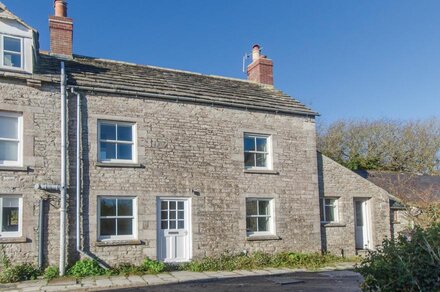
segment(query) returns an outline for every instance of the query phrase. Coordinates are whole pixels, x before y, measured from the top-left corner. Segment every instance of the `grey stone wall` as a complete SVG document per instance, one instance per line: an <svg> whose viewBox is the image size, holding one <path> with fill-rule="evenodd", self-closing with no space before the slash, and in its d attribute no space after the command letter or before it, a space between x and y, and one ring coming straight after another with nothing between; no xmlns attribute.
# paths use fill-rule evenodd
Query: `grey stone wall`
<svg viewBox="0 0 440 292"><path fill-rule="evenodd" d="M158 197L180 196L192 198L192 230L193 258L223 253L227 251L234 252L263 250L269 252L286 250L309 251L320 251L319 215L316 164L315 126L314 121L301 117L294 117L178 103L109 96L87 95L83 111L87 113L87 146L90 150L86 161L90 183L83 188L89 198L87 226L91 252L111 264L123 261L137 262L146 256L156 258L156 201ZM99 195L133 195L139 198L139 238L145 244L134 246L97 246L96 203ZM97 166L97 121L101 119L136 122L138 134L138 160L145 168L109 168ZM266 241L247 241L245 219L245 197L269 197L275 199L276 233L281 239ZM280 174L256 174L243 172L243 132L273 134L274 168ZM200 190L200 197L192 194L192 189Z"/></svg>
<svg viewBox="0 0 440 292"><path fill-rule="evenodd" d="M390 211L390 216L393 216L391 220L392 228L392 235L395 239L396 238L398 237L400 233L404 233L411 229L413 224L413 221L409 215L407 210L403 209L396 209Z"/></svg>
<svg viewBox="0 0 440 292"><path fill-rule="evenodd" d="M22 82L1 79L0 84L0 111L6 111L19 112L23 114L24 133L23 150L23 161L25 168L17 171L12 171L5 169L0 169L0 194L12 195L20 195L23 199L23 209L22 238L14 239L0 238L0 243L3 247L5 252L12 262L29 262L36 263L38 254L38 216L39 200L41 196L48 197L45 193L34 190L34 183L59 183L59 177L60 161L59 156L60 148L59 95L53 87L45 86L40 89L31 88ZM57 230L59 230L58 199L55 195L45 202L45 216L44 221L47 228L44 233L45 240L44 251L46 262L54 265L57 261L59 246L59 238Z"/></svg>
<svg viewBox="0 0 440 292"><path fill-rule="evenodd" d="M369 199L372 237L373 246L380 245L383 239L390 236L389 197L387 192L353 172L318 152L318 165L319 187L320 197L334 197L338 198L339 216L339 224L322 224L321 228L322 238L322 248L335 254L341 254L343 249L344 255L356 255L355 244L354 199L361 198Z"/></svg>
<svg viewBox="0 0 440 292"><path fill-rule="evenodd" d="M123 262L139 263L145 256L156 258L156 203L158 197L177 196L192 198L192 257L201 257L230 251L234 252L263 250L269 252L289 250L309 252L321 250L320 234L315 124L313 119L188 104L112 96L103 96L87 93L82 107L83 121L82 157L83 221L81 225L84 235L81 241L87 251L111 265ZM58 87L45 85L37 90L22 83L0 80L0 110L23 111L25 135L25 154L24 165L28 167L29 171L10 171L0 170L0 193L22 195L24 206L23 233L26 243L3 243L7 255L14 261L37 262L37 243L38 199L48 194L32 189L35 183L59 183L60 155L59 98ZM99 246L97 239L97 199L100 195L136 196L138 200L138 238L142 244ZM104 167L97 165L97 123L99 119L136 122L137 126L138 161L143 167L131 168ZM246 237L245 210L245 197L269 197L275 200L276 233L280 239L264 241L248 241ZM274 166L276 174L244 173L243 168L243 132L249 132L273 134ZM69 97L69 144L68 148L69 166L69 261L78 258L74 248L75 233L74 214L74 189L75 97ZM46 263L54 264L58 263L59 223L58 200L54 194L45 204L45 247ZM200 190L200 196L194 196L192 189Z"/></svg>

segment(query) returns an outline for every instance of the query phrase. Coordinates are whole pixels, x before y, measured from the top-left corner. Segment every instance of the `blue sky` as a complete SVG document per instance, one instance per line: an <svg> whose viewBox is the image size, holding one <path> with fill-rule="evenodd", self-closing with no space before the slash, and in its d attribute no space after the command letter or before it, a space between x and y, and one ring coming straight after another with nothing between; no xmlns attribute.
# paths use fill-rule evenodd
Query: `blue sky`
<svg viewBox="0 0 440 292"><path fill-rule="evenodd" d="M243 54L251 50L252 43L260 43L263 47L263 53L273 60L275 65L275 86L321 113L320 120L327 123L342 118L365 119L387 118L396 119L422 119L440 115L440 1L386 0L231 0L212 1L202 0L154 0L108 1L69 0L69 14L74 20L74 52L78 54L192 71L208 74L245 78L241 71ZM40 32L40 47L48 50L48 16L53 13L52 0L2 0L7 7Z"/></svg>

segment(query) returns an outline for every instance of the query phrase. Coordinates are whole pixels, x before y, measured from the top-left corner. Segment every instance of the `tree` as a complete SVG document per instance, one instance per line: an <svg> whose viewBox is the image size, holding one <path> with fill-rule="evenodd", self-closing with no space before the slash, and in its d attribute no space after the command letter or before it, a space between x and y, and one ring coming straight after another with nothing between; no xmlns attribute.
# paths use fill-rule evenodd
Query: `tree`
<svg viewBox="0 0 440 292"><path fill-rule="evenodd" d="M364 121L340 120L327 126L321 125L318 129L318 149L325 155L353 170L360 169L434 174L440 170L440 119L433 118L428 120L420 121L396 121L383 119L375 121Z"/></svg>

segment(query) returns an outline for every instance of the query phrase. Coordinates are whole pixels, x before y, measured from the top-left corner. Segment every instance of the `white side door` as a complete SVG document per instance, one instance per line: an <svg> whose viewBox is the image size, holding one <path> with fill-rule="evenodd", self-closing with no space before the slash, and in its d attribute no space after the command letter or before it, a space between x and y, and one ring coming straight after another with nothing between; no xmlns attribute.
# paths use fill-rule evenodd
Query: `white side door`
<svg viewBox="0 0 440 292"><path fill-rule="evenodd" d="M355 239L356 249L366 249L370 248L370 232L369 228L370 224L369 219L368 205L367 200L355 200Z"/></svg>
<svg viewBox="0 0 440 292"><path fill-rule="evenodd" d="M179 198L161 198L158 203L158 259L165 262L182 262L189 261L191 248L190 243L190 203L189 199Z"/></svg>

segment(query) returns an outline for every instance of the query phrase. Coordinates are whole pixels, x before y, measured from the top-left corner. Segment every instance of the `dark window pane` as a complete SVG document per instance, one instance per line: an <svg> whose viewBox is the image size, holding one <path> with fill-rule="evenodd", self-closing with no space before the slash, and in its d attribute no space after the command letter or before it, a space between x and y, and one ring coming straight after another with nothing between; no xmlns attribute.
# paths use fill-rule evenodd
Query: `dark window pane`
<svg viewBox="0 0 440 292"><path fill-rule="evenodd" d="M161 222L161 229L168 229L168 221L164 220L162 221Z"/></svg>
<svg viewBox="0 0 440 292"><path fill-rule="evenodd" d="M258 153L256 155L256 166L259 167L266 167L267 165L267 161L266 163L267 157L267 155L266 154Z"/></svg>
<svg viewBox="0 0 440 292"><path fill-rule="evenodd" d="M117 133L118 135L118 140L125 141L132 141L132 126L124 126L118 125Z"/></svg>
<svg viewBox="0 0 440 292"><path fill-rule="evenodd" d="M133 219L117 219L118 229L118 235L132 235L133 233L132 224Z"/></svg>
<svg viewBox="0 0 440 292"><path fill-rule="evenodd" d="M270 214L269 207L269 201L259 201L258 203L259 211L259 215L268 215Z"/></svg>
<svg viewBox="0 0 440 292"><path fill-rule="evenodd" d="M246 214L247 216L252 215L257 215L257 202L256 200L252 200L248 199L247 201L246 199Z"/></svg>
<svg viewBox="0 0 440 292"><path fill-rule="evenodd" d="M100 144L100 159L103 160L116 159L116 144L112 143L102 142Z"/></svg>
<svg viewBox="0 0 440 292"><path fill-rule="evenodd" d="M170 221L169 224L170 224L169 229L176 229L176 221L172 220L174 221Z"/></svg>
<svg viewBox="0 0 440 292"><path fill-rule="evenodd" d="M363 217L362 202L355 202L356 214L356 226L363 226Z"/></svg>
<svg viewBox="0 0 440 292"><path fill-rule="evenodd" d="M0 138L18 139L18 118L0 116Z"/></svg>
<svg viewBox="0 0 440 292"><path fill-rule="evenodd" d="M170 208L169 206L170 210L176 210L176 201L170 201Z"/></svg>
<svg viewBox="0 0 440 292"><path fill-rule="evenodd" d="M19 68L21 68L21 55L19 54L5 52L4 55L4 65L7 66Z"/></svg>
<svg viewBox="0 0 440 292"><path fill-rule="evenodd" d="M168 208L168 201L161 201L161 210L167 210Z"/></svg>
<svg viewBox="0 0 440 292"><path fill-rule="evenodd" d="M178 229L184 229L184 221L180 220L179 222L178 220Z"/></svg>
<svg viewBox="0 0 440 292"><path fill-rule="evenodd" d="M263 217L259 217L258 220L258 231L261 232L268 231L269 229L269 218Z"/></svg>
<svg viewBox="0 0 440 292"><path fill-rule="evenodd" d="M131 199L119 199L118 202L118 216L133 216L133 200Z"/></svg>
<svg viewBox="0 0 440 292"><path fill-rule="evenodd" d="M105 236L116 235L116 219L100 219L100 234L101 236Z"/></svg>
<svg viewBox="0 0 440 292"><path fill-rule="evenodd" d="M161 211L161 219L168 219L168 212L166 211Z"/></svg>
<svg viewBox="0 0 440 292"><path fill-rule="evenodd" d="M19 53L21 52L21 40L19 39L4 37L4 50L11 51Z"/></svg>
<svg viewBox="0 0 440 292"><path fill-rule="evenodd" d="M101 204L100 216L116 216L116 199L101 199L101 201L100 206Z"/></svg>
<svg viewBox="0 0 440 292"><path fill-rule="evenodd" d="M172 210L174 211L170 211L169 213L170 219L176 219L176 211Z"/></svg>
<svg viewBox="0 0 440 292"><path fill-rule="evenodd" d="M100 139L105 140L116 140L116 125L102 124L100 126Z"/></svg>
<svg viewBox="0 0 440 292"><path fill-rule="evenodd" d="M2 231L11 232L17 232L19 228L19 208L17 207L4 207L3 209L2 224ZM5 198L4 201L6 200Z"/></svg>
<svg viewBox="0 0 440 292"><path fill-rule="evenodd" d="M184 211L178 211L178 219L184 219Z"/></svg>
<svg viewBox="0 0 440 292"><path fill-rule="evenodd" d="M247 232L256 232L257 230L257 218L247 218L246 221L246 228Z"/></svg>
<svg viewBox="0 0 440 292"><path fill-rule="evenodd" d="M335 221L334 214L334 208L331 206L325 206L326 219L328 222L332 222Z"/></svg>
<svg viewBox="0 0 440 292"><path fill-rule="evenodd" d="M245 153L245 167L255 167L255 154L253 153Z"/></svg>
<svg viewBox="0 0 440 292"><path fill-rule="evenodd" d="M256 141L257 147L257 151L266 152L267 152L267 138L257 138Z"/></svg>
<svg viewBox="0 0 440 292"><path fill-rule="evenodd" d="M180 201L178 203L178 209L180 210L184 210L184 202Z"/></svg>
<svg viewBox="0 0 440 292"><path fill-rule="evenodd" d="M244 141L244 150L247 151L255 151L255 138L253 137L249 137L245 136Z"/></svg>
<svg viewBox="0 0 440 292"><path fill-rule="evenodd" d="M132 145L130 144L118 144L117 146L118 152L117 150L118 155L117 159L130 160L132 159Z"/></svg>
<svg viewBox="0 0 440 292"><path fill-rule="evenodd" d="M17 161L18 159L18 142L2 141L0 141L0 161L4 160L13 161Z"/></svg>

